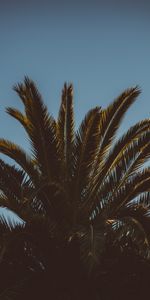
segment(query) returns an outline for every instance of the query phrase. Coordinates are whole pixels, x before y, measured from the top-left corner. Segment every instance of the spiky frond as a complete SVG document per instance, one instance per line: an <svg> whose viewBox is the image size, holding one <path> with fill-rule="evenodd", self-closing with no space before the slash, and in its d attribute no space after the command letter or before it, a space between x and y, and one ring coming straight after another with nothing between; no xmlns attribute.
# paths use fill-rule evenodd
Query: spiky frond
<svg viewBox="0 0 150 300"><path fill-rule="evenodd" d="M110 200L112 210L114 215L121 207L129 202L137 196L145 192L149 191L150 177L150 168L146 168L146 169L138 173L133 177L126 181L124 185L119 188L118 189L114 195L112 195L111 202Z"/></svg>
<svg viewBox="0 0 150 300"><path fill-rule="evenodd" d="M73 86L71 85L67 86L66 105L65 124L65 155L67 178L67 182L70 181L70 180L72 176L72 159L73 159L72 155L74 138L74 121L73 102Z"/></svg>
<svg viewBox="0 0 150 300"><path fill-rule="evenodd" d="M100 137L100 129L99 125L101 116L101 111L100 107L96 107L96 108L89 111L82 122L76 134L75 140L74 151L74 173L76 188L80 196L79 197L83 198L82 193L84 196L84 191L87 186L89 182L92 169L98 152Z"/></svg>
<svg viewBox="0 0 150 300"><path fill-rule="evenodd" d="M57 124L57 130L58 138L59 142L60 152L62 155L62 159L64 162L65 156L65 131L66 115L66 109L67 93L67 86L68 85L64 84L64 89L63 87L61 101L58 117Z"/></svg>
<svg viewBox="0 0 150 300"><path fill-rule="evenodd" d="M141 194L137 197L136 198L133 204L133 202L132 202L128 204L128 208L129 207L136 204L137 205L143 205L145 207L149 208L150 206L150 192L146 192L142 194Z"/></svg>
<svg viewBox="0 0 150 300"><path fill-rule="evenodd" d="M20 123L24 128L27 133L29 133L30 127L29 121L25 115L15 108L9 107L7 107L6 110L7 113L14 118L20 122Z"/></svg>
<svg viewBox="0 0 150 300"><path fill-rule="evenodd" d="M14 166L11 166L0 159L0 188L4 193L4 188L5 190L5 195L8 196L12 196L12 186L13 188L13 192L18 199L21 199L22 195L22 185L26 176L24 171L20 169L18 169Z"/></svg>
<svg viewBox="0 0 150 300"><path fill-rule="evenodd" d="M115 237L114 243L118 243L122 249L123 252L123 248L133 247L134 246L135 251L148 258L149 258L150 254L149 243L147 235L143 227L139 221L132 217L128 216L117 220L112 220L114 221L110 223L113 229L113 233Z"/></svg>
<svg viewBox="0 0 150 300"><path fill-rule="evenodd" d="M58 144L56 130L56 125L55 121L52 116L49 115L47 108L43 102L42 98L33 81L26 77L25 79L24 86L18 85L17 92L22 96L24 100L26 116L28 121L30 125L29 136L32 146L32 150L34 157L38 163L38 166L44 177L49 178L49 180L56 177L56 169L59 174L60 171L60 164Z"/></svg>
<svg viewBox="0 0 150 300"><path fill-rule="evenodd" d="M121 121L129 107L133 104L140 92L139 88L135 87L124 91L113 103L109 105L107 109L103 110L100 124L101 130L101 143L96 165L95 166L95 185L94 190L96 189L99 184L99 180L101 175L101 170L103 167L105 159L112 144Z"/></svg>
<svg viewBox="0 0 150 300"><path fill-rule="evenodd" d="M89 272L93 271L93 268L98 265L100 264L101 256L104 250L105 246L105 237L104 232L105 232L104 228L102 228L94 226L92 224L88 227L83 229L79 238L80 244L80 246L81 256L85 264L86 266L87 264L88 270Z"/></svg>
<svg viewBox="0 0 150 300"><path fill-rule="evenodd" d="M114 192L118 190L120 186L123 186L124 182L130 178L136 172L140 170L140 169L149 158L150 156L150 152L149 137L150 139L149 122L148 127L143 131L134 138L121 149L123 150L119 152L117 148L120 148L120 143L126 139L126 136L123 136L114 146L108 158L104 164L103 168L99 174L99 186L97 191L97 195L95 192L95 199L93 193L91 200L93 208L98 199L102 199L100 201L111 192L111 198ZM116 150L116 155L114 154ZM90 204L90 198L89 201Z"/></svg>
<svg viewBox="0 0 150 300"><path fill-rule="evenodd" d="M32 161L26 152L19 146L9 141L4 139L0 139L0 152L14 160L22 169L26 172L33 182L37 181L39 177L37 172L32 162Z"/></svg>
<svg viewBox="0 0 150 300"><path fill-rule="evenodd" d="M106 160L102 169L99 174L99 180L100 178L99 184L99 186L103 178L105 178L110 171L119 164L122 157L127 159L127 154L129 158L130 159L136 156L137 152L138 151L147 143L149 139L150 129L150 120L146 119L145 121L139 122L133 126L120 138L119 139L112 148Z"/></svg>

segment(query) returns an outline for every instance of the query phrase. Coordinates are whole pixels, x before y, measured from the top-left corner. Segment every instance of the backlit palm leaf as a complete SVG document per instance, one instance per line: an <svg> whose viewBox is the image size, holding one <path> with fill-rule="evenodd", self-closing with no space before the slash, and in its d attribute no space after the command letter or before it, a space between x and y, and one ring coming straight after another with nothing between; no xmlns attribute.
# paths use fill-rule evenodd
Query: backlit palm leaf
<svg viewBox="0 0 150 300"><path fill-rule="evenodd" d="M30 127L29 122L26 116L21 113L20 111L16 109L11 107L7 107L6 110L7 113L14 118L19 121L24 128L27 132L28 134L29 132Z"/></svg>
<svg viewBox="0 0 150 300"><path fill-rule="evenodd" d="M99 176L100 180L99 185L101 181L101 178L105 178L106 175L120 162L122 156L126 156L126 150L129 151L133 151L134 155L135 156L136 156L136 152L147 142L148 142L149 137L148 139L150 128L150 120L148 119L147 119L140 122L133 126L120 138L119 139L112 148L104 164L104 166L100 172ZM130 155L129 153L129 159L130 157L131 153ZM132 156L133 158L133 153Z"/></svg>
<svg viewBox="0 0 150 300"><path fill-rule="evenodd" d="M112 144L121 121L129 107L133 104L140 92L140 91L137 87L124 91L110 106L109 104L108 108L103 111L100 125L101 127L101 141L99 153L97 160L97 163L95 167L96 177L95 181L95 186L94 190L99 184L99 181L101 174L99 174L103 166L105 158Z"/></svg>
<svg viewBox="0 0 150 300"><path fill-rule="evenodd" d="M16 162L28 175L33 181L34 183L35 181L37 182L39 177L37 172L32 161L25 151L19 146L9 141L4 139L0 139L0 152L8 156Z"/></svg>
<svg viewBox="0 0 150 300"><path fill-rule="evenodd" d="M65 84L62 92L61 103L58 116L57 125L57 131L59 144L60 150L61 155L62 153L62 159L64 162L65 156L65 132L66 116L66 109L67 93L67 85Z"/></svg>
<svg viewBox="0 0 150 300"><path fill-rule="evenodd" d="M69 85L67 89L66 105L65 124L65 155L67 178L67 182L69 182L72 176L72 156L74 137L74 121L73 102L73 89L72 85Z"/></svg>
<svg viewBox="0 0 150 300"><path fill-rule="evenodd" d="M88 185L93 166L93 161L94 163L97 156L99 146L100 136L100 129L99 125L101 116L101 111L99 107L97 107L94 109L89 111L85 118L82 122L76 135L75 141L74 152L74 173L76 185L76 189L78 192L80 197L82 198L82 194L87 186Z"/></svg>
<svg viewBox="0 0 150 300"><path fill-rule="evenodd" d="M92 225L91 225L88 227L83 229L81 236L79 239L80 241L80 246L81 256L83 260L88 267L89 272L92 271L95 266L99 265L101 260L101 256L104 250L105 246L105 239L104 232L105 232L104 228L97 227Z"/></svg>
<svg viewBox="0 0 150 300"><path fill-rule="evenodd" d="M130 247L130 243L132 242L132 247L134 244L135 249L143 255L148 258L149 258L150 255L149 242L147 238L147 235L143 227L139 221L132 217L128 216L118 220L114 220L111 224L111 225L113 229L113 233L115 236L115 243L117 243L117 241L120 245L120 247L125 248ZM131 241L129 240L129 236L131 236Z"/></svg>
<svg viewBox="0 0 150 300"><path fill-rule="evenodd" d="M46 107L43 102L42 98L33 82L27 78L25 78L25 82L23 87L19 84L17 91L21 94L24 99L25 109L27 119L30 125L29 135L32 147L32 151L35 159L37 160L39 168L42 173L44 177L46 177L50 179L56 177L56 169L59 173L60 169L59 154L58 148L58 144L56 132L56 127L55 120L49 114Z"/></svg>

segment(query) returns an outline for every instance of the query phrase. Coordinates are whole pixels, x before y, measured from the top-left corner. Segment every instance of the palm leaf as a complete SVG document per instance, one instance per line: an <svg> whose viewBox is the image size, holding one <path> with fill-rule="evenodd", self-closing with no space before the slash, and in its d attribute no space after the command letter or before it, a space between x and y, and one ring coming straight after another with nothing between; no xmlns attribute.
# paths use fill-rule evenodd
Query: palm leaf
<svg viewBox="0 0 150 300"><path fill-rule="evenodd" d="M104 250L105 244L104 228L97 228L91 224L87 228L83 228L83 232L80 236L79 242L80 240L80 245L81 257L85 265L88 269L89 273L90 272L92 271L94 267L98 266L100 264L101 256Z"/></svg>
<svg viewBox="0 0 150 300"><path fill-rule="evenodd" d="M56 169L59 173L60 166L60 162L58 144L56 130L56 124L53 118L49 114L46 107L43 102L42 98L35 85L33 81L32 81L26 77L23 85L18 85L17 91L24 99L25 108L26 116L30 125L30 129L28 133L31 142L33 154L35 159L38 163L39 168L43 175L48 178L55 177L56 175Z"/></svg>
<svg viewBox="0 0 150 300"><path fill-rule="evenodd" d="M126 206L130 201L139 195L148 191L149 190L150 176L150 169L148 168L147 168L142 171L136 174L124 182L124 184L119 187L119 182L115 179L112 177L109 178L110 181L104 183L104 189L100 191L99 196L98 194L94 205L91 205L91 209L89 209L89 215L94 219L100 218L98 219L100 219L105 216L105 218L116 217L116 214L118 214L122 208ZM117 182L116 183L115 185L113 181Z"/></svg>
<svg viewBox="0 0 150 300"><path fill-rule="evenodd" d="M129 208L135 205L142 205L147 208L149 208L150 206L150 192L144 192L144 193L139 195L139 196L134 199L134 203L133 201L128 204L128 206Z"/></svg>
<svg viewBox="0 0 150 300"><path fill-rule="evenodd" d="M109 193L110 193L111 197L112 197L114 193L118 190L131 175L138 171L149 158L150 156L150 147L148 142L150 137L150 132L148 131L147 131L142 134L136 139L131 141L131 142L122 152L118 153L118 157L115 159L115 163L114 164L111 160L114 154L112 153L106 162L106 164L103 169L101 173L101 178L102 176L103 180L100 180L99 187L98 192L97 190L97 195L91 199L92 203L91 202L89 198L89 208L94 207L98 200L99 199L103 200L105 196L106 198ZM106 171L109 165L110 169ZM110 162L111 162L111 166L110 167Z"/></svg>
<svg viewBox="0 0 150 300"><path fill-rule="evenodd" d="M100 135L99 134L99 125L101 114L100 107L96 107L96 108L89 111L82 122L77 133L76 132L74 151L74 174L76 185L76 191L78 191L78 195L82 195L82 193L85 189L89 183L89 180L92 169L93 163L95 161L98 150L99 144Z"/></svg>
<svg viewBox="0 0 150 300"><path fill-rule="evenodd" d="M65 156L65 130L66 114L66 110L67 94L67 86L68 85L64 84L64 87L62 91L61 103L58 116L57 125L57 132L59 144L60 150L61 155L62 153L62 159L64 162Z"/></svg>
<svg viewBox="0 0 150 300"><path fill-rule="evenodd" d="M108 172L110 173L111 170L119 164L122 157L129 157L129 159L136 156L137 151L144 145L149 139L150 121L146 119L146 120L139 122L130 128L115 144L112 148L109 155L104 164L104 166L100 172L99 175L100 180L99 185L101 182L101 178L105 178L106 177ZM127 151L128 152L130 153L128 155Z"/></svg>
<svg viewBox="0 0 150 300"><path fill-rule="evenodd" d="M7 113L14 118L19 121L29 135L29 131L30 127L29 122L26 116L20 112L20 111L16 109L11 107L7 107L6 110Z"/></svg>
<svg viewBox="0 0 150 300"><path fill-rule="evenodd" d="M150 179L150 168L147 168L142 171L138 173L133 177L126 181L126 183L117 190L115 195L111 199L111 203L113 203L113 211L116 213L121 207L129 202L137 196L145 192L149 191Z"/></svg>
<svg viewBox="0 0 150 300"><path fill-rule="evenodd" d="M16 199L22 200L21 199L23 196L23 187L22 187L26 174L22 170L18 169L14 166L10 166L10 165L5 163L4 161L0 160L0 188L6 196L14 198L14 194Z"/></svg>
<svg viewBox="0 0 150 300"><path fill-rule="evenodd" d="M66 105L65 124L65 154L67 178L67 182L69 182L72 176L72 156L74 137L74 121L73 102L73 86L70 84L67 89Z"/></svg>
<svg viewBox="0 0 150 300"><path fill-rule="evenodd" d="M149 248L149 244L148 240L147 235L143 227L140 222L136 219L132 217L128 216L129 217L125 217L118 220L114 220L111 224L113 231L115 235L115 243L117 243L117 241L122 248L126 248L130 246L130 240L132 241L133 245L137 246L134 248L137 249L139 254L146 258L149 258L150 252Z"/></svg>
<svg viewBox="0 0 150 300"><path fill-rule="evenodd" d="M37 183L39 181L39 177L38 173L35 168L32 162L32 161L25 151L20 147L17 145L9 141L4 139L0 139L0 152L14 160L28 175L31 179L32 181Z"/></svg>
<svg viewBox="0 0 150 300"><path fill-rule="evenodd" d="M13 218L11 214L10 216L10 211L6 209L4 210L2 210L0 214L0 231L4 233L4 232L9 233L9 232L14 230L15 228L19 226L22 227L24 222L16 215L16 218L14 213L14 217Z"/></svg>
<svg viewBox="0 0 150 300"><path fill-rule="evenodd" d="M99 186L99 183L102 178L101 175L101 170L103 167L105 159L111 146L116 134L118 128L125 114L129 107L133 104L140 92L140 90L136 87L124 91L111 105L109 105L107 109L102 112L101 123L101 143L99 152L96 165L95 168L95 177L94 190L96 191Z"/></svg>

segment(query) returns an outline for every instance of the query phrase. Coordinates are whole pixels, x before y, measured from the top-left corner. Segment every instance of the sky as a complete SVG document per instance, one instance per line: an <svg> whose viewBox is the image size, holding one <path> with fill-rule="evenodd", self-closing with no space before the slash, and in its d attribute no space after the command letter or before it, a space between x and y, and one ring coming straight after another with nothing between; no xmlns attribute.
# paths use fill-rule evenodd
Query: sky
<svg viewBox="0 0 150 300"><path fill-rule="evenodd" d="M59 107L61 92L64 82L72 82L74 86L76 128L78 126L87 111L91 108L98 105L105 107L125 89L137 85L143 90L137 101L129 110L123 122L120 130L120 134L132 125L142 119L149 117L150 109L150 2L145 0L137 1L117 1L112 0L72 1L62 0L48 1L44 0L40 1L5 0L0 2L0 120L1 124L0 129L0 137L4 137L18 143L29 152L29 146L27 138L24 131L17 122L5 113L5 107L11 106L22 109L21 103L12 88L14 84L23 81L25 74L33 79L36 83L50 112L56 117Z"/></svg>
<svg viewBox="0 0 150 300"><path fill-rule="evenodd" d="M142 93L135 104L129 110L122 124L120 133L141 119L149 117L150 105L150 2L145 0L141 1L113 1L115 0L71 1L64 0L46 1L31 0L29 1L6 0L0 2L0 120L1 124L0 129L0 137L4 137L12 140L29 150L29 146L27 138L24 131L17 122L5 113L5 107L12 106L22 109L21 103L12 88L14 84L23 81L25 74L33 79L36 83L50 111L56 118L60 102L61 90L65 81L73 83L74 87L75 108L76 128L78 126L87 111L91 108L97 105L105 107L125 89L132 86L139 85L142 90Z"/></svg>

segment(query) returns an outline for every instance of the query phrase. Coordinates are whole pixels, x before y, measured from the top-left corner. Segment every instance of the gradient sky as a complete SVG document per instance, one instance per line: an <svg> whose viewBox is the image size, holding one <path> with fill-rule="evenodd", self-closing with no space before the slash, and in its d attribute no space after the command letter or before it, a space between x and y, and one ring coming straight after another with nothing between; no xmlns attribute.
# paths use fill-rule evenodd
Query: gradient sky
<svg viewBox="0 0 150 300"><path fill-rule="evenodd" d="M76 119L77 126L89 108L98 105L105 106L117 96L124 89L137 84L142 88L142 93L138 100L129 111L122 125L122 131L139 120L149 116L150 107L150 4L145 1L136 1L132 4L127 1L98 1L63 1L15 1L17 0L0 2L0 117L1 123L0 132L0 136L9 138L19 143L26 148L28 148L28 143L23 130L15 120L11 119L4 111L6 106L14 106L18 108L22 108L17 96L11 87L16 83L22 81L25 75L31 77L37 84L50 111L56 116L59 107L61 90L65 81L73 82L74 86Z"/></svg>
<svg viewBox="0 0 150 300"><path fill-rule="evenodd" d="M125 89L132 86L138 85L142 88L142 93L135 104L130 109L125 118L121 128L120 133L124 132L127 128L139 120L150 116L150 0L120 0L116 1L112 0L99 1L93 0L89 1L81 0L68 1L58 0L51 1L41 0L42 1L34 0L0 0L0 120L1 124L0 129L0 137L4 137L16 142L29 151L27 138L24 131L17 122L5 113L5 107L12 106L23 109L15 93L11 87L18 82L22 81L26 74L36 82L51 113L55 116L57 115L62 87L65 81L74 83L76 125L78 126L85 113L91 108L97 105L104 107ZM6 215L5 209L0 210L0 215ZM7 159L2 154L1 157Z"/></svg>
<svg viewBox="0 0 150 300"><path fill-rule="evenodd" d="M28 75L36 82L51 113L56 117L60 101L61 90L65 81L74 83L75 102L76 124L78 126L85 113L92 107L99 105L104 107L117 96L126 88L138 84L142 90L142 94L134 105L129 111L121 127L121 132L139 120L149 116L150 108L150 2L148 1L120 1L95 1L97 0L89 1L53 1L26 1L6 0L0 2L0 119L0 136L10 139L22 145L23 147L28 148L28 143L24 131L15 120L8 116L4 111L6 106L14 106L18 108L22 108L17 96L11 88L14 84L23 80L24 75Z"/></svg>
<svg viewBox="0 0 150 300"><path fill-rule="evenodd" d="M138 100L130 110L125 118L121 128L120 133L139 120L149 117L150 107L150 1L135 0L133 4L128 1L98 1L94 0L90 1L57 1L38 1L6 0L0 2L0 120L1 124L0 129L0 137L4 137L12 140L29 150L28 142L23 129L18 124L15 120L9 117L4 111L6 106L14 106L23 109L17 97L11 87L16 83L22 81L25 75L31 77L37 84L52 114L56 117L60 101L61 90L65 81L74 83L75 102L76 124L78 126L85 113L93 106L99 105L104 107L125 89L138 84L142 88L142 93Z"/></svg>

